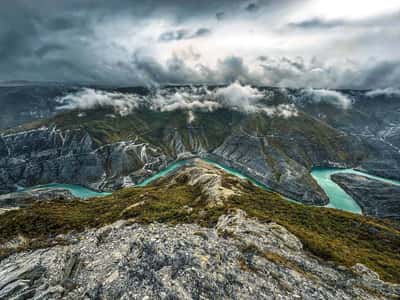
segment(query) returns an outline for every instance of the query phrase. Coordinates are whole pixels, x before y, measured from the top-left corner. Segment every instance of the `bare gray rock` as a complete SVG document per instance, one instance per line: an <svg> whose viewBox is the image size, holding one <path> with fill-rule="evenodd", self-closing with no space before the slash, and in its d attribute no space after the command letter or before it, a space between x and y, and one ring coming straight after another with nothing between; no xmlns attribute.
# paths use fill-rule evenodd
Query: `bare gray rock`
<svg viewBox="0 0 400 300"><path fill-rule="evenodd" d="M54 128L42 128L0 136L0 153L2 147L5 155L0 155L0 193L12 192L16 190L15 185L30 186L55 182L77 184L96 190L112 190L129 184L136 183L165 167L169 160L157 148L144 143L133 140L97 147L88 132L82 129L74 130L61 130Z"/></svg>
<svg viewBox="0 0 400 300"><path fill-rule="evenodd" d="M65 201L70 201L76 199L69 190L57 188L44 188L42 189L36 189L6 194L0 195L0 209L12 209L31 206L32 204L36 202L52 200Z"/></svg>
<svg viewBox="0 0 400 300"><path fill-rule="evenodd" d="M400 186L387 183L356 174L339 173L332 176L332 180L338 184L350 195L355 199L362 209L363 213L370 216L381 218L387 218L396 220L400 220Z"/></svg>
<svg viewBox="0 0 400 300"><path fill-rule="evenodd" d="M90 230L76 236L76 240L73 244L12 255L0 262L0 299L20 299L24 298L43 299L336 299L382 299L400 296L400 286L382 282L376 274L362 265L356 265L353 270L325 263L308 254L303 248L301 242L283 227L274 223L263 224L254 219L250 219L240 210L234 214L221 216L216 228L203 228L196 225L182 225L170 226L162 224L140 225L127 221L121 221L97 230Z"/></svg>

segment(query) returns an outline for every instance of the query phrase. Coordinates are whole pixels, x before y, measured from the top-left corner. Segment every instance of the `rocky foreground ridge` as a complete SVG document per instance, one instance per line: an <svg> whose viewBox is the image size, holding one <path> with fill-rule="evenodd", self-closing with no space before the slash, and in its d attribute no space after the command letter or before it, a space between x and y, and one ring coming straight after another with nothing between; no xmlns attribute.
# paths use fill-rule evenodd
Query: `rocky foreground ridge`
<svg viewBox="0 0 400 300"><path fill-rule="evenodd" d="M161 224L141 225L123 221L95 230L91 230L82 234L69 236L70 245L38 250L32 252L15 255L0 262L0 299L60 299L261 299L381 299L400 296L400 286L386 283L380 280L378 275L361 264L357 264L351 269L322 262L306 252L298 238L276 223L263 224L254 219L249 219L243 211L238 210L235 214L221 216L215 228L204 228L197 225L180 225L172 226Z"/></svg>
<svg viewBox="0 0 400 300"><path fill-rule="evenodd" d="M201 161L197 161L147 187L124 189L106 197L86 200L37 202L30 207L3 213L0 218L0 299L263 299L392 299L400 297L400 288L398 284L400 260L398 249L400 242L400 232L389 224L370 218L325 208L316 208L288 202L277 194L262 190L247 181L231 176L216 168Z"/></svg>

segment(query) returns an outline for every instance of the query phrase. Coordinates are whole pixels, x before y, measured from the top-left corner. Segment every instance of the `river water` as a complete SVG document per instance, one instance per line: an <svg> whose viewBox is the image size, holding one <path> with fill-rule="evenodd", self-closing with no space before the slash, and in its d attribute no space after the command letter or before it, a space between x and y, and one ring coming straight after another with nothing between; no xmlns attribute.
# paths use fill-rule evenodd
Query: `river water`
<svg viewBox="0 0 400 300"><path fill-rule="evenodd" d="M334 208L360 214L362 213L361 209L355 200L342 189L341 187L331 180L331 175L338 173L349 173L361 175L388 183L400 185L400 181L392 180L372 175L351 169L323 168L314 168L311 173L312 176L326 193L329 198L330 202L326 207ZM101 192L97 192L78 185L60 184L53 183L53 184L42 185L28 188L26 190L49 188L61 188L69 190L75 197L84 198L99 197L109 195L111 193ZM136 186L143 187L162 177L163 177L185 165L190 163L190 160L182 160L170 165L170 166L148 178ZM264 189L272 191L267 186L240 172L234 169L204 158L207 163L222 169L228 173L243 179L246 179L250 181L254 184Z"/></svg>
<svg viewBox="0 0 400 300"><path fill-rule="evenodd" d="M339 173L348 173L352 174L361 175L369 178L396 185L400 185L400 181L393 180L380 177L372 175L352 169L325 168L314 168L311 173L313 177L325 192L329 198L331 202L326 206L329 207L339 209L355 213L361 214L362 212L360 207L354 199L349 195L337 184L331 180L331 175Z"/></svg>

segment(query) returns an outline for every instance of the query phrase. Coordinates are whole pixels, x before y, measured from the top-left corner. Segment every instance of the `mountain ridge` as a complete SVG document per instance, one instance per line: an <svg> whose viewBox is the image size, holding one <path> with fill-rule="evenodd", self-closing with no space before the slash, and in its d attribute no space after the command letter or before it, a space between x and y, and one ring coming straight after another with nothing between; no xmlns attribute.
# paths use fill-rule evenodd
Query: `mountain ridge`
<svg viewBox="0 0 400 300"><path fill-rule="evenodd" d="M400 286L381 281L375 271L383 280L397 282L400 259L397 252L400 232L390 223L367 217L325 208L316 208L288 202L277 194L260 189L249 182L230 175L204 162L195 162L162 178L147 187L123 189L103 198L95 198L87 200L36 202L32 207L8 212L0 216L0 232L1 242L4 257L0 261L2 267L0 295L8 297L26 294L50 298L74 298L78 295L113 297L119 296L142 297L164 292L179 298L209 296L213 294L221 298L237 295L245 297L281 297L289 300L296 295L329 299L350 299L357 296L368 299L397 297L400 293ZM246 290L243 286L253 287Z"/></svg>
<svg viewBox="0 0 400 300"><path fill-rule="evenodd" d="M326 157L325 161L343 161L344 166L354 160L356 151L344 150L342 159L339 147L348 148L350 143L344 142L346 137L323 125L315 122L304 116L288 127L286 122L269 123L269 119L261 115L254 115L255 120L246 121L252 117L226 110L219 110L212 113L196 113L198 119L192 124L187 124L186 112L182 111L167 113L158 113L150 111L138 111L125 117L107 118L108 110L92 111L88 117L76 117L76 111L60 115L51 122L50 128L43 127L46 123L35 123L37 129L26 133L2 135L3 147L15 157L27 155L32 156L30 163L42 170L46 164L45 157L61 164L58 168L63 169L65 164L60 160L63 152L67 154L72 152L99 162L92 166L88 165L88 170L95 167L97 171L82 171L81 175L86 173L94 178L105 175L107 180L116 176L117 182L130 173L123 169L139 171L146 163L151 171L154 165L157 170L184 155L208 155L217 161L243 170L259 181L296 199L323 204L327 202L326 198L313 181L307 170L322 160L317 156ZM280 140L282 129L288 137L291 133L294 139L302 138L303 142L297 144L312 147L307 150L294 149ZM59 182L80 184L97 189L102 185L94 185L85 179L76 182L76 173L72 172L70 177L61 177ZM298 180L307 180L306 184L290 187L291 178L285 179L290 168ZM318 148L322 143L313 141L313 136L328 140L325 148ZM3 164L4 169L16 169L9 157ZM30 175L30 185L46 183L45 179L41 181ZM314 186L315 198L311 191L305 198L304 193L310 187ZM11 186L15 183L5 178L6 186ZM26 152L19 147L19 141L23 141ZM53 179L58 178L56 174L44 175ZM45 144L37 147L38 140L42 140ZM24 174L31 174L34 172L19 170ZM130 176L133 182L138 181L135 177ZM237 124L231 127L223 124ZM45 151L45 156L41 155L40 151ZM277 181L287 180L286 184ZM15 175L20 181L23 177ZM35 176L44 176L39 172ZM251 124L258 124L253 129ZM37 155L41 158L35 162ZM53 156L47 156L53 151ZM351 158L345 158L349 153ZM284 184L287 189L281 189ZM21 181L17 184L25 185Z"/></svg>

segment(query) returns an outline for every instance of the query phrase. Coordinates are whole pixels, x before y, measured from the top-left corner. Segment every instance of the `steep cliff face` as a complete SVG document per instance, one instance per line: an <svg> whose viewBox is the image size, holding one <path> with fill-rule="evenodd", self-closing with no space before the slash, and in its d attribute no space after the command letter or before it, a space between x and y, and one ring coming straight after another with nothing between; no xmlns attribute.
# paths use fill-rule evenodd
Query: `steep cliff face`
<svg viewBox="0 0 400 300"><path fill-rule="evenodd" d="M199 156L211 158L221 163L237 168L241 171L287 196L309 204L327 204L328 198L310 176L309 171L313 166L337 164L345 166L356 166L364 155L364 147L358 143L352 143L349 137L303 114L289 119L273 117L260 113L246 114L224 109L208 112L195 112L195 120L188 124L186 111L160 112L140 109L127 116L108 117L110 112L106 110L90 111L85 117L80 117L78 112L71 112L59 115L53 119L37 124L38 128L20 132L4 134L0 138L0 152L3 153L0 159L0 180L3 192L8 192L14 189L15 185L29 186L41 183L56 182L81 184L95 189L110 190L137 183L174 161L189 156Z"/></svg>
<svg viewBox="0 0 400 300"><path fill-rule="evenodd" d="M167 160L157 149L145 143L134 141L127 141L101 146L97 146L88 132L83 129L61 130L53 128L41 128L29 131L1 136L2 154L0 161L0 184L5 192L16 190L16 185L29 186L54 182L71 183L78 184L96 189L114 189L124 185L125 176L131 175L134 183L151 174L152 170L158 170Z"/></svg>
<svg viewBox="0 0 400 300"><path fill-rule="evenodd" d="M254 137L242 135L240 136L231 136L219 147L212 152L208 157L214 160L239 170L257 180L263 183L286 196L308 204L327 204L328 198L310 176L307 168L285 155L277 149L270 146L265 138Z"/></svg>
<svg viewBox="0 0 400 300"><path fill-rule="evenodd" d="M360 91L343 91L341 92L352 100L352 104L348 109L344 110L325 103L321 103L317 105L315 103L302 105L302 108L306 113L323 122L328 124L333 127L352 136L354 140L362 141L368 148L367 156L362 162L361 166L370 173L385 177L396 179L400 179L400 142L399 138L400 122L399 116L400 108L399 96L382 94L382 95L371 97L366 92Z"/></svg>
<svg viewBox="0 0 400 300"><path fill-rule="evenodd" d="M348 174L345 173L341 174L334 174L331 179L338 184L349 194L355 199L362 209L363 213L374 217L400 220L400 186L395 185L383 182L355 174Z"/></svg>

